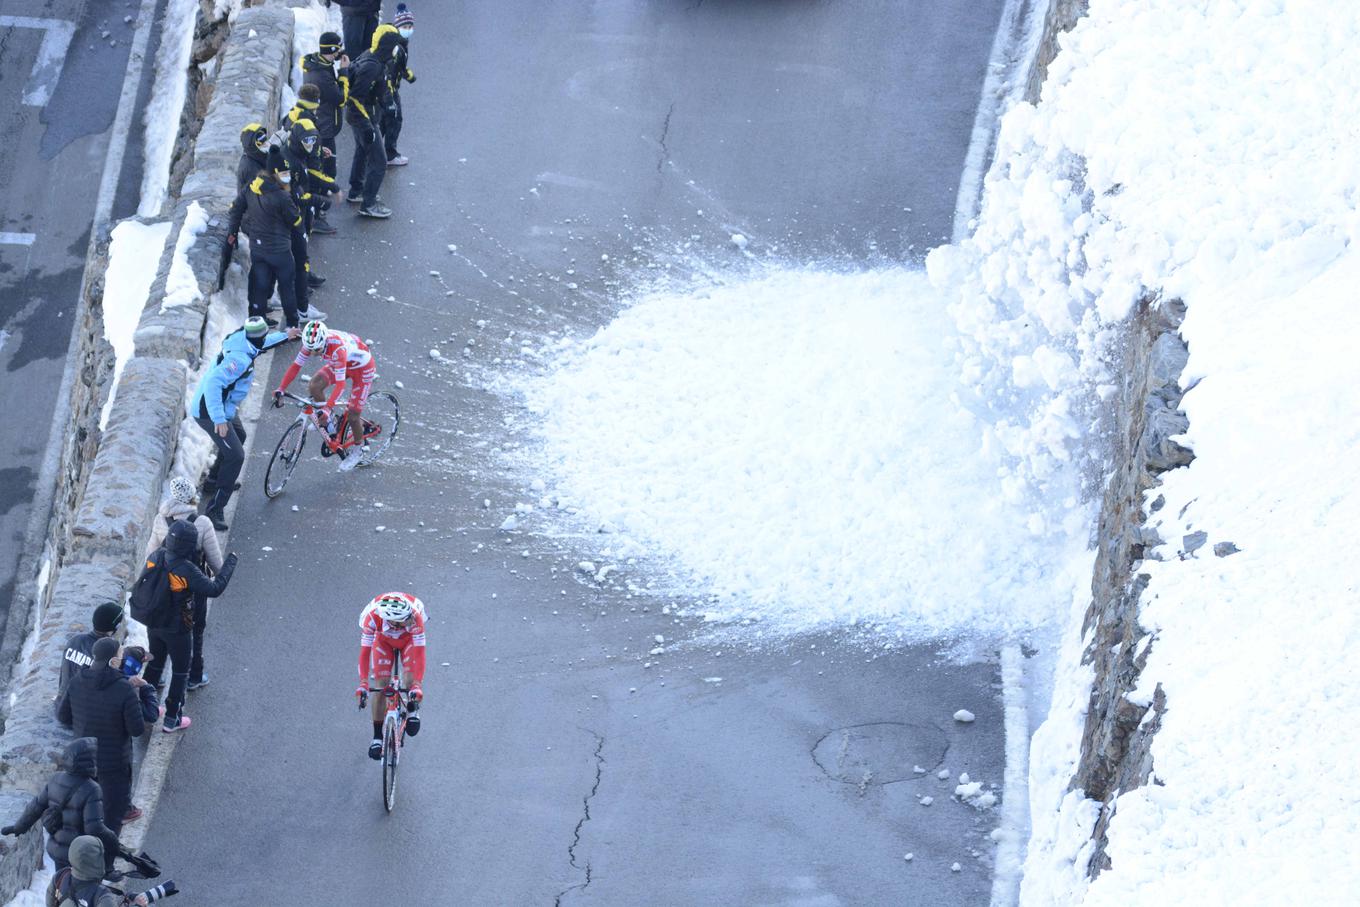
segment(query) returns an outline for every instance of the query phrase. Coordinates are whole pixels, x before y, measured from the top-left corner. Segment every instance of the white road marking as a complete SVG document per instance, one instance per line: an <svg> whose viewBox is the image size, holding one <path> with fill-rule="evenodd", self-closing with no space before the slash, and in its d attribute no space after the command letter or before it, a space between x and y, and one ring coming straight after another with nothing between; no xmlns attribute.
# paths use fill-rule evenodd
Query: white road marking
<svg viewBox="0 0 1360 907"><path fill-rule="evenodd" d="M62 68L74 31L73 23L57 19L16 16L0 16L0 28L26 28L42 30L44 33L37 57L23 96L23 103L30 106L45 107L59 80Z"/></svg>
<svg viewBox="0 0 1360 907"><path fill-rule="evenodd" d="M30 246L35 242L36 234L19 232L0 232L0 245L17 245Z"/></svg>
<svg viewBox="0 0 1360 907"><path fill-rule="evenodd" d="M1005 765L1002 794L1001 821L997 831L997 850L990 903L994 907L1010 907L1018 902L1025 850L1029 827L1028 768L1029 728L1023 654L1015 643L1006 643L1001 650L1005 743Z"/></svg>

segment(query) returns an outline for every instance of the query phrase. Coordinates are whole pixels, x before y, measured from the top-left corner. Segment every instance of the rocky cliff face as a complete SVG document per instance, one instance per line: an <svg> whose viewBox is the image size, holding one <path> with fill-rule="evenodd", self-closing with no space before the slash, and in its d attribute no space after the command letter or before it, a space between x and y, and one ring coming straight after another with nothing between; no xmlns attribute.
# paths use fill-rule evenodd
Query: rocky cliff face
<svg viewBox="0 0 1360 907"><path fill-rule="evenodd" d="M1149 537L1143 503L1163 472L1189 464L1194 454L1173 439L1189 427L1178 407L1184 391L1178 383L1189 351L1177 332L1185 311L1179 300L1144 299L1128 324L1121 364L1122 387L1112 403L1112 470L1104 496L1097 538L1098 553L1092 584L1092 600L1085 617L1083 636L1089 641L1082 658L1095 672L1082 743L1082 755L1070 787L1103 804L1094 832L1095 847L1087 870L1092 877L1111 865L1105 851L1107 829L1117 795L1147 783L1152 769L1150 746L1168 704L1159 684L1151 696L1134 694L1153 641L1138 625L1139 601L1147 579L1136 572L1147 551L1157 541ZM1160 508L1161 499L1154 497L1148 508L1153 512Z"/></svg>

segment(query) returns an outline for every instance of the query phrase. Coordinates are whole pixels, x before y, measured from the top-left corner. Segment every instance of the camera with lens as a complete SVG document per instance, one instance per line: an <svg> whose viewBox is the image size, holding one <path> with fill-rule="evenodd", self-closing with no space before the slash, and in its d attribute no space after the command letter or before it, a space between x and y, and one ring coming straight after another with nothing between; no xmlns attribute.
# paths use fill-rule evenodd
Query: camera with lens
<svg viewBox="0 0 1360 907"><path fill-rule="evenodd" d="M178 893L177 884L172 880L168 880L150 889L139 893L124 895L123 904L132 904L134 899L139 895L145 897L148 905Z"/></svg>

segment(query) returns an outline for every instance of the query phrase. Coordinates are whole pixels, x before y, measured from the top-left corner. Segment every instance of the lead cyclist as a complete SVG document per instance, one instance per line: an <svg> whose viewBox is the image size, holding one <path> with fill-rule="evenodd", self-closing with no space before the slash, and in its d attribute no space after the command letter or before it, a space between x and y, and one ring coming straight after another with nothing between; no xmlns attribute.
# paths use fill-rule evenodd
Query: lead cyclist
<svg viewBox="0 0 1360 907"><path fill-rule="evenodd" d="M360 682L355 694L360 700L371 691L370 703L373 735L369 748L370 759L379 760L382 755L382 726L387 706L384 696L379 694L390 683L396 658L400 655L403 681L409 686L411 700L419 704L423 699L422 684L426 658L425 609L420 599L406 592L382 593L369 602L360 615L361 643L358 667ZM419 713L412 713L408 718L405 732L411 736L418 735L421 726Z"/></svg>
<svg viewBox="0 0 1360 907"><path fill-rule="evenodd" d="M352 385L339 438L342 442L347 431L356 445L347 451L341 451L340 471L348 471L359 465L369 451L364 435L362 412L376 375L376 359L365 342L353 334L328 328L323 322L314 320L306 323L301 332L301 348L294 362L290 364L273 396L275 406L281 405L282 394L297 376L312 355L321 355L322 366L309 381L308 390L312 399L322 407L320 417L325 425L329 423L330 411L335 405L348 380ZM332 388L328 399L323 399L323 392L329 384Z"/></svg>

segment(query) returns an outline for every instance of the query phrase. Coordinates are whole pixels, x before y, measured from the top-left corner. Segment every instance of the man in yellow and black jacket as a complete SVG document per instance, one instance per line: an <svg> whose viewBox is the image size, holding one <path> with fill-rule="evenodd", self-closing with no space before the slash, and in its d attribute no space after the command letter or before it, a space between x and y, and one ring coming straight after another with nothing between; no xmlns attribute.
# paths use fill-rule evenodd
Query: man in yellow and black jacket
<svg viewBox="0 0 1360 907"><path fill-rule="evenodd" d="M250 239L251 265L248 286L249 314L265 317L268 303L276 284L288 328L299 328L298 305L292 243L294 234L302 232L303 218L290 194L291 173L279 148L270 148L265 169L238 195L230 210L227 243L235 246L239 230L244 229Z"/></svg>
<svg viewBox="0 0 1360 907"><path fill-rule="evenodd" d="M377 199L388 164L381 130L383 111L388 103L388 62L393 58L400 39L395 30L383 31L374 33L374 45L349 65L349 94L345 117L355 136L356 148L349 181L349 199L360 203L360 215L377 218L389 218L393 212Z"/></svg>
<svg viewBox="0 0 1360 907"><path fill-rule="evenodd" d="M318 132L322 158L322 171L334 181L337 174L337 137L343 126L343 112L347 102L349 82L348 74L349 58L343 54L340 36L334 32L326 32L321 35L317 52L303 56L301 63L304 85L315 85L319 92L318 105L311 117ZM312 233L327 234L335 232L324 217L328 206L323 206L313 223Z"/></svg>

